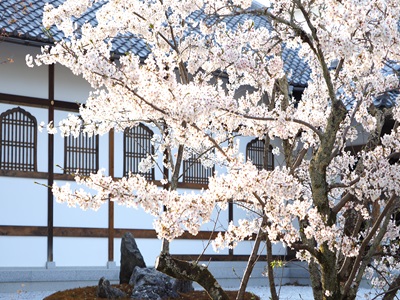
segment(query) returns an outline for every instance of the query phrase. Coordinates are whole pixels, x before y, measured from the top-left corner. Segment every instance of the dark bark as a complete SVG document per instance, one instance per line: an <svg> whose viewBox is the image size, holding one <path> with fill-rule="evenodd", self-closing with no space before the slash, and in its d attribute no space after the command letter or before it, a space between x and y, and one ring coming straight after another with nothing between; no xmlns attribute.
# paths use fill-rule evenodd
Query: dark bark
<svg viewBox="0 0 400 300"><path fill-rule="evenodd" d="M261 228L260 228L257 234L253 247L252 252L248 260L246 268L240 284L240 286L236 299L237 300L243 299L245 294L246 288L251 274L255 264L257 260L257 257L260 244L262 239L263 233Z"/></svg>
<svg viewBox="0 0 400 300"><path fill-rule="evenodd" d="M313 294L315 300L322 300L323 298L322 286L321 281L321 276L320 271L318 265L315 261L315 259L311 259L311 260L308 267L309 267L310 277Z"/></svg>
<svg viewBox="0 0 400 300"><path fill-rule="evenodd" d="M266 238L267 252L267 265L268 279L270 287L271 297L272 300L278 300L279 298L276 289L275 283L275 279L274 275L272 261L273 263L272 248L272 244L267 234Z"/></svg>
<svg viewBox="0 0 400 300"><path fill-rule="evenodd" d="M396 294L400 287L400 275L398 275L395 279L390 285L388 290L385 294L382 300L393 300L396 296Z"/></svg>
<svg viewBox="0 0 400 300"><path fill-rule="evenodd" d="M262 227L264 227L266 222L266 216L264 216L263 223L257 234L250 257L247 264L246 269L242 278L239 291L237 295L236 300L240 300L244 298L245 293L248 282L253 269L258 257L258 253L259 247L264 236L266 237L267 249L267 264L268 264L267 268L268 278L270 287L271 297L272 300L277 300L279 299L277 295L275 284L273 269L272 264L273 259L272 252L272 246L270 241L268 238L267 234L263 232Z"/></svg>
<svg viewBox="0 0 400 300"><path fill-rule="evenodd" d="M172 258L169 254L165 253L161 253L156 262L156 269L170 276L180 280L190 280L196 282L203 287L212 300L229 300L229 298L225 292L214 277L209 271L207 267L201 266L195 263L192 263Z"/></svg>

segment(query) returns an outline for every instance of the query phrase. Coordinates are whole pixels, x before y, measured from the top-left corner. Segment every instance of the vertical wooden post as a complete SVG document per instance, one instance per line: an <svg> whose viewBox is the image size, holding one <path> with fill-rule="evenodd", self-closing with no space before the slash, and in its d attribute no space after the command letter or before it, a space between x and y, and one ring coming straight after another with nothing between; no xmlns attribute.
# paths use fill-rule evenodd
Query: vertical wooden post
<svg viewBox="0 0 400 300"><path fill-rule="evenodd" d="M233 221L233 202L229 202L228 207L228 223L232 221ZM229 248L228 252L230 256L231 255L234 255L234 250Z"/></svg>
<svg viewBox="0 0 400 300"><path fill-rule="evenodd" d="M108 263L109 266L114 260L114 202L110 201L108 203ZM112 128L109 133L109 176L114 177L114 131Z"/></svg>
<svg viewBox="0 0 400 300"><path fill-rule="evenodd" d="M233 202L229 202L228 205L228 225L231 221L233 222L234 215L233 212ZM228 147L233 147L233 137L231 140L231 137L228 141ZM229 248L228 253L228 254L233 256L234 254L234 250Z"/></svg>
<svg viewBox="0 0 400 300"><path fill-rule="evenodd" d="M52 192L50 188L48 188L47 198L48 202L47 225L47 266L50 267L53 260L53 233L54 217L53 200L53 196ZM48 113L48 122L54 121L54 64L48 66L48 98L49 102ZM48 138L48 186L51 187L54 182L54 135L49 133Z"/></svg>

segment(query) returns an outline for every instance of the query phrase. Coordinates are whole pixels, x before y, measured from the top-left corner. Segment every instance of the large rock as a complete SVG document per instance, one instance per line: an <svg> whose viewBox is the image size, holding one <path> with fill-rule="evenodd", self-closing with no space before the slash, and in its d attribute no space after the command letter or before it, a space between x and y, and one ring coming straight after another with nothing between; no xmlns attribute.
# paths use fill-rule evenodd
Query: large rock
<svg viewBox="0 0 400 300"><path fill-rule="evenodd" d="M145 268L135 267L130 280L129 284L134 286L131 297L133 299L147 299L158 300L170 298L175 298L179 297L178 293L173 289L173 282L174 280L170 277L158 271L153 268Z"/></svg>
<svg viewBox="0 0 400 300"><path fill-rule="evenodd" d="M120 280L120 284L129 283L130 278L135 267L145 268L146 266L143 257L140 252L138 248L134 238L132 234L128 232L129 233L125 233L122 239L121 244L120 277L119 275Z"/></svg>
<svg viewBox="0 0 400 300"><path fill-rule="evenodd" d="M103 277L99 280L99 282L97 288L97 297L102 298L111 299L115 299L124 298L128 296L122 291L117 288L111 286L109 281Z"/></svg>

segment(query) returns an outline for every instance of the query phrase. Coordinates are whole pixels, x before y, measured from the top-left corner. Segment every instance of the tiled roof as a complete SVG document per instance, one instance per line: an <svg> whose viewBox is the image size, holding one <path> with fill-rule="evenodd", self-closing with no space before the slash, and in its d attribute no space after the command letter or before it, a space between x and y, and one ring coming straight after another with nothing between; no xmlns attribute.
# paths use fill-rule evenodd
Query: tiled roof
<svg viewBox="0 0 400 300"><path fill-rule="evenodd" d="M60 40L63 34L53 26L50 30L51 39L43 30L42 21L43 7L46 2L50 3L54 6L59 6L64 0L0 0L0 28L3 35L7 38L12 38L25 43L42 44L49 44L53 40ZM311 71L306 62L299 57L297 50L284 47L283 51L284 69L289 76L290 85L297 87L306 87L309 80ZM113 46L113 52L118 55L125 55L129 50L143 58L147 57L151 51L145 41L131 34L130 36L125 35L119 39L115 39ZM238 24L242 24L248 19L252 19L256 28L263 27L271 27L265 16L243 15L236 15L225 19L228 28L235 29ZM378 107L389 107L393 106L399 94L398 92L389 92L377 97L374 104ZM100 6L104 5L105 1L100 1L95 3L93 7L76 21L81 24L88 22L96 24L95 12ZM191 14L190 18L194 20L200 20L206 17L203 11L199 10ZM389 64L383 71L389 74L399 69L394 70L393 65ZM251 9L256 9L264 7L259 3L254 0Z"/></svg>
<svg viewBox="0 0 400 300"><path fill-rule="evenodd" d="M388 108L394 106L396 102L396 99L400 96L400 92L397 90L392 90L384 93L375 97L374 104L376 107L380 108L385 107L383 108ZM400 74L400 66L397 62L393 61L388 61L382 70L382 73L386 76L395 74L395 75L399 76Z"/></svg>
<svg viewBox="0 0 400 300"><path fill-rule="evenodd" d="M50 44L53 40L60 40L63 34L53 26L50 30L50 36L43 31L42 21L43 7L46 2L50 3L54 6L58 6L64 1L60 0L0 0L0 25L6 37L11 38L15 38L26 43ZM291 76L290 80L292 85L297 86L306 86L309 77L310 71L306 63L299 58L295 50L289 49L284 49L283 56L285 60L284 68ZM130 51L144 58L148 56L150 52L148 45L141 39L133 35L129 36L124 35L122 39L115 39L113 46L113 52L118 55L122 55ZM270 26L268 20L262 16L238 15L227 18L224 20L230 29L234 29L239 24L243 23L250 18L252 19L256 28ZM104 5L105 1L99 1L87 12L76 21L81 24L85 22L96 23L95 13L98 8ZM193 13L190 17L195 20L202 20L206 15L200 10ZM263 6L254 0L251 9L257 9Z"/></svg>

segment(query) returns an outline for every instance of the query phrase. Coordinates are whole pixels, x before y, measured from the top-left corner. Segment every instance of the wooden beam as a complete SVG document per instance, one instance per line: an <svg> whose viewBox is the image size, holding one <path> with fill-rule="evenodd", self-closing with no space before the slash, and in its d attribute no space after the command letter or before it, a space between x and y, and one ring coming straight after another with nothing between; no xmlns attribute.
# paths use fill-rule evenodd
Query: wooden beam
<svg viewBox="0 0 400 300"><path fill-rule="evenodd" d="M3 225L1 226L0 227L0 236L33 236L42 237L47 236L47 227L45 226L11 226Z"/></svg>
<svg viewBox="0 0 400 300"><path fill-rule="evenodd" d="M61 110L76 112L78 112L79 108L79 104L72 102L63 101L59 100L53 100L53 104L49 103L49 99L40 98L36 97L29 97L25 96L0 93L0 103L3 103L15 105L23 105L32 107L47 108L51 105L56 109Z"/></svg>
<svg viewBox="0 0 400 300"><path fill-rule="evenodd" d="M234 216L233 207L233 203L231 200L228 204L228 223L233 222ZM234 250L230 248L228 249L229 255L233 255L234 254Z"/></svg>
<svg viewBox="0 0 400 300"><path fill-rule="evenodd" d="M54 227L53 229L54 219L53 194L51 189L48 187L47 194L47 257L47 262L53 262L53 247ZM48 76L48 100L49 104L48 109L48 121L49 123L54 121L54 74L55 76L54 64L48 66L49 73ZM48 134L48 180L47 184L50 188L54 182L54 134Z"/></svg>
<svg viewBox="0 0 400 300"><path fill-rule="evenodd" d="M40 179L47 179L48 177L48 173L46 172L32 172L28 171L8 170L0 170L0 176L19 177L23 178Z"/></svg>
<svg viewBox="0 0 400 300"><path fill-rule="evenodd" d="M196 261L198 260L204 262L208 262L229 261L247 261L249 257L248 255L232 255L228 254L230 255L201 255L199 259L199 255L171 255L171 257L181 260L188 261ZM265 255L259 257L258 261L266 261L266 259Z"/></svg>
<svg viewBox="0 0 400 300"><path fill-rule="evenodd" d="M77 227L53 227L54 236L61 237L89 237L108 238L108 228L99 228ZM0 225L0 236L47 236L47 226L27 226L5 225ZM126 232L131 232L135 238L153 239L157 239L157 235L154 229L140 229L118 228L114 228L114 238L122 238ZM195 240L208 240L210 237L215 238L218 232L204 231L200 231L198 235L194 236L186 232L178 239Z"/></svg>
<svg viewBox="0 0 400 300"><path fill-rule="evenodd" d="M108 261L110 262L114 261L114 202L112 201L108 201ZM109 176L114 177L114 131L112 128L109 133L109 163Z"/></svg>
<svg viewBox="0 0 400 300"><path fill-rule="evenodd" d="M96 238L109 238L109 228L63 227L53 227L53 237ZM48 229L46 226L25 226L3 225L0 228L0 236L20 236L47 237ZM149 229L140 229L118 228L114 228L114 238L122 238L126 232L131 232L136 239L158 239L155 230ZM238 261L247 260L248 255L236 255L231 254L227 255L201 255L201 261ZM200 231L198 235L194 236L186 232L176 240L205 240L214 239L219 232L205 231ZM172 255L176 258L186 260L197 260L198 255ZM288 261L288 257L295 258L295 252L291 252L289 256L284 257ZM265 256L260 256L259 260L265 260Z"/></svg>

